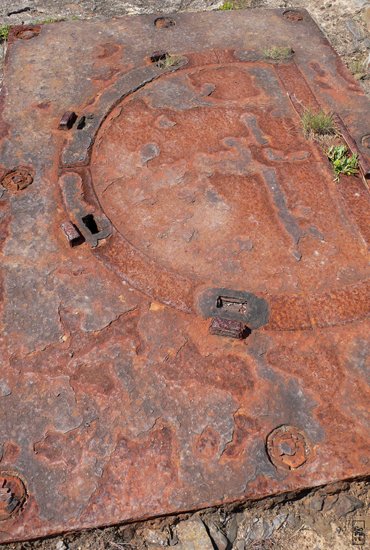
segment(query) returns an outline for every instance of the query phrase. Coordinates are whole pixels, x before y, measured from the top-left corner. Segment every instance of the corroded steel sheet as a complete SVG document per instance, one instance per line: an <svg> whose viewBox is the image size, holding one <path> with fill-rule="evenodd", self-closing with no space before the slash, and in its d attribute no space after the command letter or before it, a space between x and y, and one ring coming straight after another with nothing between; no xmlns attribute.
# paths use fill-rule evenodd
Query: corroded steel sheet
<svg viewBox="0 0 370 550"><path fill-rule="evenodd" d="M369 198L365 176L369 171L369 102L305 11L254 10L177 15L166 19L150 16L16 28L11 31L2 97L0 159L0 234L1 256L0 313L0 423L0 540L20 540L69 530L110 524L301 489L369 473L368 400L366 380L369 298L368 268ZM306 107L334 112L350 146L360 154L361 174L336 181L319 145L303 136L299 117ZM265 50L274 45L292 47L293 53L284 62L266 60Z"/></svg>

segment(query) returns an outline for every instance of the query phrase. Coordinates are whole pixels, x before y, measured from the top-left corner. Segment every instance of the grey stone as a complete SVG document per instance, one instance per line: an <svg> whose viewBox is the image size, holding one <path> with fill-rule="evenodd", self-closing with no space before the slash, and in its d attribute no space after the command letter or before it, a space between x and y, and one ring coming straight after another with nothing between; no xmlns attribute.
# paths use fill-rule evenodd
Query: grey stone
<svg viewBox="0 0 370 550"><path fill-rule="evenodd" d="M226 529L226 533L228 540L233 544L237 536L239 525L243 518L243 514L241 513L233 513L227 522Z"/></svg>
<svg viewBox="0 0 370 550"><path fill-rule="evenodd" d="M0 380L0 396L3 397L8 396L12 393L11 390L5 380L1 379L3 380Z"/></svg>
<svg viewBox="0 0 370 550"><path fill-rule="evenodd" d="M289 528L293 530L297 530L302 524L302 522L300 518L294 514L293 515L292 513L288 515L286 522L286 524Z"/></svg>
<svg viewBox="0 0 370 550"><path fill-rule="evenodd" d="M226 550L228 546L228 540L224 534L218 527L217 525L212 522L211 522L207 524L209 531L210 536L213 542L217 549L218 550Z"/></svg>
<svg viewBox="0 0 370 550"><path fill-rule="evenodd" d="M169 531L166 529L162 529L164 530L146 528L142 531L141 535L145 540L146 544L151 545L167 546L169 542Z"/></svg>
<svg viewBox="0 0 370 550"><path fill-rule="evenodd" d="M67 550L68 548L68 547L63 540L59 540L56 544L56 550Z"/></svg>
<svg viewBox="0 0 370 550"><path fill-rule="evenodd" d="M332 507L333 511L338 518L340 518L364 506L364 504L362 501L351 495L339 494L338 498Z"/></svg>
<svg viewBox="0 0 370 550"><path fill-rule="evenodd" d="M347 28L352 35L356 42L357 41L362 41L366 36L366 34L363 28L356 22L352 19L347 19L345 23Z"/></svg>
<svg viewBox="0 0 370 550"><path fill-rule="evenodd" d="M286 513L282 513L278 515L272 520L272 523L273 531L277 531L286 521L288 517L288 514Z"/></svg>
<svg viewBox="0 0 370 550"><path fill-rule="evenodd" d="M314 495L308 502L309 509L315 512L321 511L323 509L324 501L325 500L323 495Z"/></svg>
<svg viewBox="0 0 370 550"><path fill-rule="evenodd" d="M202 521L198 518L194 519L190 519L179 523L176 528L179 543L176 547L176 550L214 550L212 542Z"/></svg>
<svg viewBox="0 0 370 550"><path fill-rule="evenodd" d="M274 530L273 525L262 518L255 518L252 523L247 530L245 538L246 542L250 541L254 541L263 540L270 538Z"/></svg>
<svg viewBox="0 0 370 550"><path fill-rule="evenodd" d="M352 0L353 6L355 10L360 10L369 5L369 0Z"/></svg>

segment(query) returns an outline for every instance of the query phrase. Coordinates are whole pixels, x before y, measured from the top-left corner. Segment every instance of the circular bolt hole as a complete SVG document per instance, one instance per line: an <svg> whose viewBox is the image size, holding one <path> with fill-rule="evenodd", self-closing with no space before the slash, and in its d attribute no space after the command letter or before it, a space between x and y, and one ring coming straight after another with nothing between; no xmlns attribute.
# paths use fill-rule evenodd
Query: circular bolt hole
<svg viewBox="0 0 370 550"><path fill-rule="evenodd" d="M304 19L303 15L300 11L296 10L287 10L283 12L283 17L284 17L290 21L294 22L298 22L303 20Z"/></svg>
<svg viewBox="0 0 370 550"><path fill-rule="evenodd" d="M370 149L370 134L366 134L366 135L362 137L361 142L363 146Z"/></svg>
<svg viewBox="0 0 370 550"><path fill-rule="evenodd" d="M160 29L165 28L169 28L175 26L175 21L169 18L165 17L160 17L156 19L155 19L154 23L155 27Z"/></svg>
<svg viewBox="0 0 370 550"><path fill-rule="evenodd" d="M18 167L5 174L1 181L2 186L12 192L16 192L24 189L30 185L33 181L34 176L32 170L26 167Z"/></svg>
<svg viewBox="0 0 370 550"><path fill-rule="evenodd" d="M21 479L13 473L3 472L0 471L0 521L4 521L9 519L16 514L22 511L27 499L27 493L25 485Z"/></svg>
<svg viewBox="0 0 370 550"><path fill-rule="evenodd" d="M266 449L270 459L273 464L278 467L290 470L294 470L304 465L308 459L310 451L306 436L294 426L283 425L277 428L268 435L266 443Z"/></svg>

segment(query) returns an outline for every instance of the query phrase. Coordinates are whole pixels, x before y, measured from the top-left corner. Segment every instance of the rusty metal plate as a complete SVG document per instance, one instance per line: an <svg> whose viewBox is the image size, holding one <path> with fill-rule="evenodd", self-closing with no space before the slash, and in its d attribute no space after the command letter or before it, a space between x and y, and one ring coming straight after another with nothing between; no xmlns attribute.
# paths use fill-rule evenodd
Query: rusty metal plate
<svg viewBox="0 0 370 550"><path fill-rule="evenodd" d="M369 103L306 11L253 10L177 15L166 19L150 16L16 28L11 32L2 97L0 222L1 264L0 404L1 408L0 529L2 541L21 540L53 533L116 523L296 490L369 474L368 399L366 380L369 298L368 268L369 198L365 177L369 170ZM318 144L303 137L299 113L307 107L334 112L352 149L359 150L362 174L334 182L331 168ZM274 45L290 46L295 53L278 63L265 59L264 50Z"/></svg>

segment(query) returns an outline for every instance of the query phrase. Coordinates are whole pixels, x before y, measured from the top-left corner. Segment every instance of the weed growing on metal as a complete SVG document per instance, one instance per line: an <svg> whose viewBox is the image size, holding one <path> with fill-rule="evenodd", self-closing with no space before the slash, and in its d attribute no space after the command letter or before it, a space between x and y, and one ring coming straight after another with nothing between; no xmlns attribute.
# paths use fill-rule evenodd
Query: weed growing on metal
<svg viewBox="0 0 370 550"><path fill-rule="evenodd" d="M350 155L348 149L345 145L341 145L337 146L332 146L326 151L327 156L331 162L334 170L335 176L335 181L339 181L339 178L341 174L350 176L358 173L359 162L358 161L358 155L354 154Z"/></svg>
<svg viewBox="0 0 370 550"><path fill-rule="evenodd" d="M163 69L165 69L179 65L182 59L182 57L178 55L175 55L167 54L162 58L160 58L157 62L157 66Z"/></svg>
<svg viewBox="0 0 370 550"><path fill-rule="evenodd" d="M294 53L293 49L289 47L281 46L282 47L277 46L273 46L263 51L265 52L264 53L265 58L277 61L280 61L288 59L292 57Z"/></svg>
<svg viewBox="0 0 370 550"><path fill-rule="evenodd" d="M301 120L304 133L307 138L310 137L321 136L334 135L337 133L333 117L333 115L325 112L321 110L315 113L309 109L306 109L303 114Z"/></svg>
<svg viewBox="0 0 370 550"><path fill-rule="evenodd" d="M367 78L368 76L367 64L367 60L363 57L353 60L349 63L349 68L352 73L357 80L362 80Z"/></svg>
<svg viewBox="0 0 370 550"><path fill-rule="evenodd" d="M220 6L219 10L223 10L224 11L229 10L233 10L234 8L234 2L224 2L222 6Z"/></svg>
<svg viewBox="0 0 370 550"><path fill-rule="evenodd" d="M8 40L7 39L9 34L10 26L5 24L0 26L0 42Z"/></svg>
<svg viewBox="0 0 370 550"><path fill-rule="evenodd" d="M42 25L51 24L53 23L65 21L65 19L63 18L48 18L48 19L36 21L33 22L34 25Z"/></svg>

